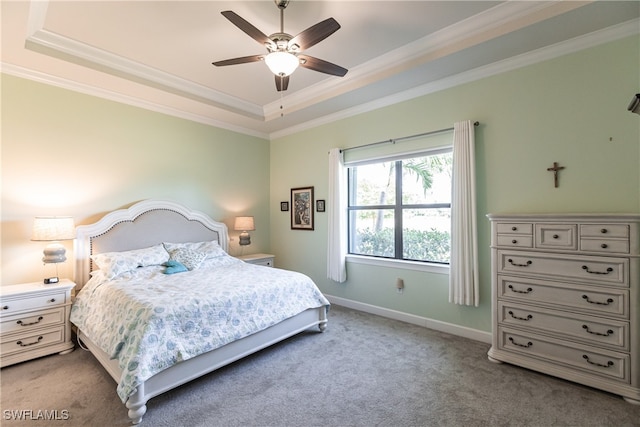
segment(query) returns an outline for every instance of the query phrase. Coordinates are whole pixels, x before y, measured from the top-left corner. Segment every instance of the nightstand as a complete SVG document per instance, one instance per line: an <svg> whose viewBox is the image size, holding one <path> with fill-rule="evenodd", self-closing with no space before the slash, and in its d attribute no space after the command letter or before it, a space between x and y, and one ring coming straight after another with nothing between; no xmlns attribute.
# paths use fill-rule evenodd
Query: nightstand
<svg viewBox="0 0 640 427"><path fill-rule="evenodd" d="M0 286L0 368L13 364L54 353L66 354L74 350L74 344L71 340L71 328L69 318L72 300L71 293L76 284L71 281L63 278L59 283L46 285L40 282L5 286Z"/></svg>
<svg viewBox="0 0 640 427"><path fill-rule="evenodd" d="M270 254L258 253L254 254L238 256L237 258L242 260L245 262L253 264L271 267L274 267L274 262L275 256Z"/></svg>

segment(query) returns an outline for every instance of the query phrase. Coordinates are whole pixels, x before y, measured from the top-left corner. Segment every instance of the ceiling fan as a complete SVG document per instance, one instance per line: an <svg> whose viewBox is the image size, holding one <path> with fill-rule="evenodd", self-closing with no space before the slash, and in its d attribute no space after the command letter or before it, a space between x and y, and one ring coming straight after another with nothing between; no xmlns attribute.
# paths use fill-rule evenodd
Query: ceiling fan
<svg viewBox="0 0 640 427"><path fill-rule="evenodd" d="M266 35L233 11L224 11L220 13L224 16L241 30L265 47L269 53L235 58L211 63L216 66L226 66L260 61L264 60L268 67L275 75L275 80L277 91L286 91L289 83L289 76L299 66L323 73L341 77L345 75L348 70L330 62L300 53L304 50L309 48L323 40L338 30L340 26L334 18L329 18L314 25L303 31L294 37L284 32L284 9L289 5L289 0L274 0L280 11L280 32Z"/></svg>

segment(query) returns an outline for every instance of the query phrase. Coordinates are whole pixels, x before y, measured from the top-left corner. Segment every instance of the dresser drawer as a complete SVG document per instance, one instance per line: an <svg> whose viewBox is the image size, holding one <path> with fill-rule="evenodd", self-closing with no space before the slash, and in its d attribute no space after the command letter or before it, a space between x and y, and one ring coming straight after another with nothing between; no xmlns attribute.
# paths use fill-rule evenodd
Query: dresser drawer
<svg viewBox="0 0 640 427"><path fill-rule="evenodd" d="M586 344L606 345L622 351L629 349L629 323L615 320L583 315L556 310L552 310L531 306L499 302L498 321L501 324L536 330L541 330L561 338L565 337L580 341Z"/></svg>
<svg viewBox="0 0 640 427"><path fill-rule="evenodd" d="M0 325L0 333L4 334L19 331L27 331L32 329L50 325L64 323L65 321L65 307L60 307L54 309L14 315L15 316L3 316Z"/></svg>
<svg viewBox="0 0 640 427"><path fill-rule="evenodd" d="M625 224L580 224L580 236L583 237L624 238L628 239L630 237L629 226Z"/></svg>
<svg viewBox="0 0 640 427"><path fill-rule="evenodd" d="M7 336L3 336L0 346L0 354L4 357L16 353L24 351L29 351L50 345L64 342L64 325L60 325L60 326L39 331L31 332L27 332L23 334L12 334Z"/></svg>
<svg viewBox="0 0 640 427"><path fill-rule="evenodd" d="M519 331L504 327L499 327L499 347L506 351L525 355L565 366L569 369L579 370L626 383L630 383L629 355L622 353L601 349L537 334Z"/></svg>
<svg viewBox="0 0 640 427"><path fill-rule="evenodd" d="M40 295L40 294L27 297L13 299L9 298L3 299L0 304L0 315L3 317L19 311L37 309L51 307L61 305L66 302L66 293L64 291L60 292Z"/></svg>
<svg viewBox="0 0 640 427"><path fill-rule="evenodd" d="M629 260L624 258L563 255L562 258L549 254L520 251L521 252L498 251L498 273L522 274L534 276L560 278L589 283L628 287L629 283Z"/></svg>
<svg viewBox="0 0 640 427"><path fill-rule="evenodd" d="M498 246L507 247L516 247L533 248L533 236L517 235L497 235L497 242Z"/></svg>
<svg viewBox="0 0 640 427"><path fill-rule="evenodd" d="M577 225L573 224L535 224L535 235L536 239L535 246L540 249L556 249L575 250L577 247Z"/></svg>
<svg viewBox="0 0 640 427"><path fill-rule="evenodd" d="M526 234L533 235L533 223L496 223L496 229L498 234Z"/></svg>
<svg viewBox="0 0 640 427"><path fill-rule="evenodd" d="M540 304L552 308L562 308L582 313L628 319L629 315L629 290L620 288L603 288L592 286L585 286L565 284L541 280L511 276L499 275L497 284L498 294L496 298L520 302Z"/></svg>
<svg viewBox="0 0 640 427"><path fill-rule="evenodd" d="M613 253L628 254L630 248L628 240L599 239L587 238L581 238L580 243L580 250L583 251L605 253Z"/></svg>

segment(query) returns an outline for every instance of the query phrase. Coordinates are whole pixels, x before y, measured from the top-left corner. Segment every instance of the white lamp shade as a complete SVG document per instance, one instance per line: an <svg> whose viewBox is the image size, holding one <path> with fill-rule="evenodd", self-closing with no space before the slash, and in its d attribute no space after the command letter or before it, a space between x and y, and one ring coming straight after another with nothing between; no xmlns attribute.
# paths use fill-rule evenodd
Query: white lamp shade
<svg viewBox="0 0 640 427"><path fill-rule="evenodd" d="M265 61L270 70L277 76L287 76L294 72L300 64L299 60L296 56L292 54L287 52L278 51L276 52L272 52L265 57Z"/></svg>
<svg viewBox="0 0 640 427"><path fill-rule="evenodd" d="M33 224L32 241L52 241L71 240L75 238L76 236L74 221L72 217L36 217Z"/></svg>
<svg viewBox="0 0 640 427"><path fill-rule="evenodd" d="M234 230L239 231L251 231L255 230L254 220L254 216L243 216L241 217L236 217L235 219Z"/></svg>

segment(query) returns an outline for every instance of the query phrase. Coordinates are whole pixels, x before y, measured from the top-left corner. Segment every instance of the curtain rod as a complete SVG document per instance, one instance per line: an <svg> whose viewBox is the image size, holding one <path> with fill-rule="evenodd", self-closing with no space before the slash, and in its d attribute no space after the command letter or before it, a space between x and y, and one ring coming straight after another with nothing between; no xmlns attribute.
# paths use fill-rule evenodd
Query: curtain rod
<svg viewBox="0 0 640 427"><path fill-rule="evenodd" d="M437 130L408 136L376 142L362 145L343 149L340 150L341 152L368 147L384 144L388 144L390 143L394 144L401 141L437 134L454 130L454 127ZM474 126L479 126L480 122L474 122Z"/></svg>

